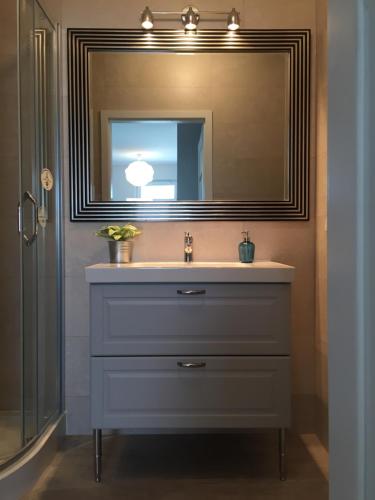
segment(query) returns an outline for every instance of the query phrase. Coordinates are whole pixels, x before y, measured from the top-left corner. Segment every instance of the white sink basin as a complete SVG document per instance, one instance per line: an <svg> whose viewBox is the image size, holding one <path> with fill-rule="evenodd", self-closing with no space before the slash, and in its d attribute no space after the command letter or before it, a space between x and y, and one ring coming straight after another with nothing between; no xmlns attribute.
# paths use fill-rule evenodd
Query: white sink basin
<svg viewBox="0 0 375 500"><path fill-rule="evenodd" d="M129 264L118 264L100 263L85 268L87 282L95 283L147 282L259 282L292 282L294 273L294 267L270 261L257 261L251 264L245 264L238 262L217 261L184 263L180 261L158 262L133 262Z"/></svg>

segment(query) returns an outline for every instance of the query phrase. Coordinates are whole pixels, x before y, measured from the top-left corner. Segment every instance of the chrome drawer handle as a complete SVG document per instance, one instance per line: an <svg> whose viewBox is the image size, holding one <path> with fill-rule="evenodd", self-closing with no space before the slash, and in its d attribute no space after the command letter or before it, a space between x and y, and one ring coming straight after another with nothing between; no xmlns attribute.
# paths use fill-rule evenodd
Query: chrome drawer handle
<svg viewBox="0 0 375 500"><path fill-rule="evenodd" d="M206 364L205 362L195 362L197 363L189 362L178 362L177 365L182 368L203 368L207 365Z"/></svg>
<svg viewBox="0 0 375 500"><path fill-rule="evenodd" d="M206 294L206 290L202 289L197 289L199 290L177 290L177 294L182 295L202 295Z"/></svg>

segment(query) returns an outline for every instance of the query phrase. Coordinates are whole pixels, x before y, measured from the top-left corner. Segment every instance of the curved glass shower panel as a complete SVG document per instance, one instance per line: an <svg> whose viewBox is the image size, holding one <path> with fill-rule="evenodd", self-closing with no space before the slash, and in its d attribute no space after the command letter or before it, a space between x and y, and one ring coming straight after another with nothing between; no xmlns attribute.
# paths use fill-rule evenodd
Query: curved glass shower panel
<svg viewBox="0 0 375 500"><path fill-rule="evenodd" d="M7 26L6 32L12 32L10 52L4 63L0 52L0 71L8 78L13 70L14 117L7 118L11 137L19 139L4 141L8 148L3 158L2 142L0 138L0 217L8 231L0 246L0 275L2 286L0 292L0 466L4 467L38 437L48 423L54 422L61 411L60 379L61 363L61 275L60 236L61 224L59 166L57 59L57 34L54 26L36 0L19 0L19 17L17 21L17 4L14 8L14 30ZM5 1L8 8L17 3L12 0L1 0L0 13ZM18 27L18 72L17 67L17 23ZM15 152L8 152L15 142ZM7 162L6 155L13 160ZM6 113L10 106L5 106ZM2 82L0 78L0 95Z"/></svg>
<svg viewBox="0 0 375 500"><path fill-rule="evenodd" d="M23 264L23 394L24 445L33 439L60 410L60 340L61 336L60 257L59 253L60 237L60 224L58 164L57 71L57 38L55 28L37 2L33 0L20 0L22 16L20 20L21 51L20 58L21 152L21 171L23 230L22 258Z"/></svg>

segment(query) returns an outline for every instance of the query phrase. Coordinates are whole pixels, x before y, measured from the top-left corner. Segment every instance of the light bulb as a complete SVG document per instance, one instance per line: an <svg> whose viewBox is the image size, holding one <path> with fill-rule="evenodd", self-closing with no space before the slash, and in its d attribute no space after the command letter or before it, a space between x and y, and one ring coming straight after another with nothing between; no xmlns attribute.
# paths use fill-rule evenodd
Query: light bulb
<svg viewBox="0 0 375 500"><path fill-rule="evenodd" d="M186 30L191 31L196 29L200 18L199 13L196 11L191 7L189 7L187 11L182 14L181 18L183 23Z"/></svg>
<svg viewBox="0 0 375 500"><path fill-rule="evenodd" d="M240 25L239 13L233 8L229 14L228 17L227 22L227 26L228 30L233 31L239 29Z"/></svg>
<svg viewBox="0 0 375 500"><path fill-rule="evenodd" d="M148 30L152 29L153 27L154 21L152 13L149 7L147 6L146 6L141 15L141 25L143 29Z"/></svg>
<svg viewBox="0 0 375 500"><path fill-rule="evenodd" d="M152 166L148 163L142 160L138 160L131 162L125 170L125 176L127 181L134 186L140 187L146 185L152 181L154 176L154 170Z"/></svg>

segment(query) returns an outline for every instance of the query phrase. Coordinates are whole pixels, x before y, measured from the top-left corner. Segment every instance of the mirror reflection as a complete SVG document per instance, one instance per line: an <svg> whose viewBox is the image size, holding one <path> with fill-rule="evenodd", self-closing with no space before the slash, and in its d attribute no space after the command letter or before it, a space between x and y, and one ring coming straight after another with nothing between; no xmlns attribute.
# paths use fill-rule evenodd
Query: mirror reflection
<svg viewBox="0 0 375 500"><path fill-rule="evenodd" d="M90 102L92 199L99 201L142 201L235 200L281 201L288 199L289 171L288 147L289 139L289 55L283 52L205 53L91 52L90 57Z"/></svg>
<svg viewBox="0 0 375 500"><path fill-rule="evenodd" d="M103 126L104 134L108 134L108 144L107 153L103 159L102 170L102 184L101 195L109 200L118 201L153 201L200 200L205 199L207 185L210 181L204 177L204 119L175 119L165 120L151 119L145 120L112 118L110 112L102 115L104 122Z"/></svg>

